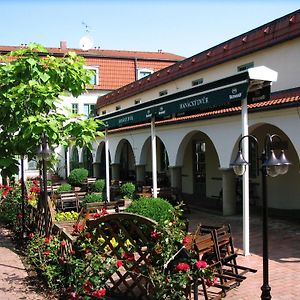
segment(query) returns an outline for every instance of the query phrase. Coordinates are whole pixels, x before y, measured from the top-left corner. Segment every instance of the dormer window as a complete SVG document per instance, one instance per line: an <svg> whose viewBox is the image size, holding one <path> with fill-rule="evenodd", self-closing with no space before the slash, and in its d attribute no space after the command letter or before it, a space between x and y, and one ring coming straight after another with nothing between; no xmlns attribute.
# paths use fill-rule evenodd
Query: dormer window
<svg viewBox="0 0 300 300"><path fill-rule="evenodd" d="M136 105L141 103L141 99L136 99L134 102L135 106Z"/></svg>
<svg viewBox="0 0 300 300"><path fill-rule="evenodd" d="M92 74L90 81L90 84L93 85L99 85L99 68L95 66L84 66L84 70L85 69L91 70Z"/></svg>
<svg viewBox="0 0 300 300"><path fill-rule="evenodd" d="M120 110L121 108L120 104L119 106L118 104L115 108L116 110Z"/></svg>
<svg viewBox="0 0 300 300"><path fill-rule="evenodd" d="M142 68L144 69L137 69L137 78L138 80L150 75L151 74L154 72L152 69Z"/></svg>
<svg viewBox="0 0 300 300"><path fill-rule="evenodd" d="M159 97L160 97L164 96L168 94L168 90L164 90L159 92Z"/></svg>

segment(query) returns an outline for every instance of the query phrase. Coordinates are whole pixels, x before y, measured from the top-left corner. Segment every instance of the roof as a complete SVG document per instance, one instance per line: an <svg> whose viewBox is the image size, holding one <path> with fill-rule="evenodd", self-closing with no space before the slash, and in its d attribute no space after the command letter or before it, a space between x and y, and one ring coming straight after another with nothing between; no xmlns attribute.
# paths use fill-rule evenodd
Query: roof
<svg viewBox="0 0 300 300"><path fill-rule="evenodd" d="M176 63L171 66L164 69L160 70L149 76L126 86L122 87L115 91L98 98L97 105L98 108L114 103L134 95L185 76L234 59L266 48L300 36L300 10L291 13L234 38L184 60Z"/></svg>
<svg viewBox="0 0 300 300"><path fill-rule="evenodd" d="M86 51L76 48L70 48L64 47L58 48L50 47L46 47L50 54L56 56L54 55L62 56L68 52L72 51L86 58L90 57L103 58L136 59L152 60L173 61L178 61L184 59L185 57L174 54L161 51L154 52L148 51L139 51L117 50L92 49ZM13 51L21 47L26 47L28 44L22 44L19 46L0 46L0 53L4 54L8 52Z"/></svg>
<svg viewBox="0 0 300 300"><path fill-rule="evenodd" d="M271 99L267 101L258 102L256 103L248 104L249 113L273 109L285 108L293 106L300 106L300 87L298 87L293 89L276 92L271 95ZM223 108L199 113L181 117L175 117L168 119L156 121L155 123L157 126L161 125L165 125L189 121L196 121L205 119L209 119L234 115L241 113L241 106L234 106L236 107ZM146 123L135 125L122 127L114 129L108 130L109 133L119 132L124 131L133 130L150 126L150 122L144 122Z"/></svg>

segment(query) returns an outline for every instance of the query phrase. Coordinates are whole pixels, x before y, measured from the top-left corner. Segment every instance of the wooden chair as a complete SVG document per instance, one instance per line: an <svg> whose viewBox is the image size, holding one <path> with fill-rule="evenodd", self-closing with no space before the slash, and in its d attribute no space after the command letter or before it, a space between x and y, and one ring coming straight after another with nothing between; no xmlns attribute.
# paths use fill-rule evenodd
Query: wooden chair
<svg viewBox="0 0 300 300"><path fill-rule="evenodd" d="M79 203L78 198L75 192L62 192L64 193L59 193L58 196L56 206L57 209L63 211L67 211L76 210L78 213L79 209Z"/></svg>

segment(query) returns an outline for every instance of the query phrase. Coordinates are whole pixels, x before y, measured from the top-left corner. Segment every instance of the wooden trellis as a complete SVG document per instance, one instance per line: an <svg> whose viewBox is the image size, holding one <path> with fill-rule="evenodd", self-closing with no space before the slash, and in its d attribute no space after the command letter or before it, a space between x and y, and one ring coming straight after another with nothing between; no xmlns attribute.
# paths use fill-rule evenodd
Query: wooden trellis
<svg viewBox="0 0 300 300"><path fill-rule="evenodd" d="M108 285L112 294L133 299L139 299L143 300L152 299L150 291L152 288L150 281L138 271L145 265L151 264L151 254L153 250L149 248L152 230L153 231L156 224L153 220L133 214L127 213L116 213L104 216L97 220L92 220L87 222L87 231L93 231L93 238L95 241L100 239L104 242L99 246L99 251L105 253L110 256L114 256L123 262L123 266L114 274L109 279Z"/></svg>

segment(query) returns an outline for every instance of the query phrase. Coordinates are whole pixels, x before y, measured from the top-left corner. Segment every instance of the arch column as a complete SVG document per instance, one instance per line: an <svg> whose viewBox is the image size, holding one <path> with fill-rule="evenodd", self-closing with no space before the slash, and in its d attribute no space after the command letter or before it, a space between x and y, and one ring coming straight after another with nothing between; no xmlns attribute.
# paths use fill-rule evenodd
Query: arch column
<svg viewBox="0 0 300 300"><path fill-rule="evenodd" d="M235 175L232 169L230 168L219 168L222 173L222 181L223 201L223 215L225 216L232 215L236 213L236 203L235 182Z"/></svg>
<svg viewBox="0 0 300 300"><path fill-rule="evenodd" d="M173 187L178 188L181 192L182 187L181 176L181 171L183 169L179 166L169 166L170 174L171 187Z"/></svg>
<svg viewBox="0 0 300 300"><path fill-rule="evenodd" d="M95 162L94 164L93 162L93 173L94 177L99 178L100 178L100 164L99 162Z"/></svg>
<svg viewBox="0 0 300 300"><path fill-rule="evenodd" d="M136 165L136 181L139 182L144 182L145 180L145 165Z"/></svg>
<svg viewBox="0 0 300 300"><path fill-rule="evenodd" d="M118 163L111 163L111 173L112 171L111 178L113 180L119 180L120 176L120 164Z"/></svg>

